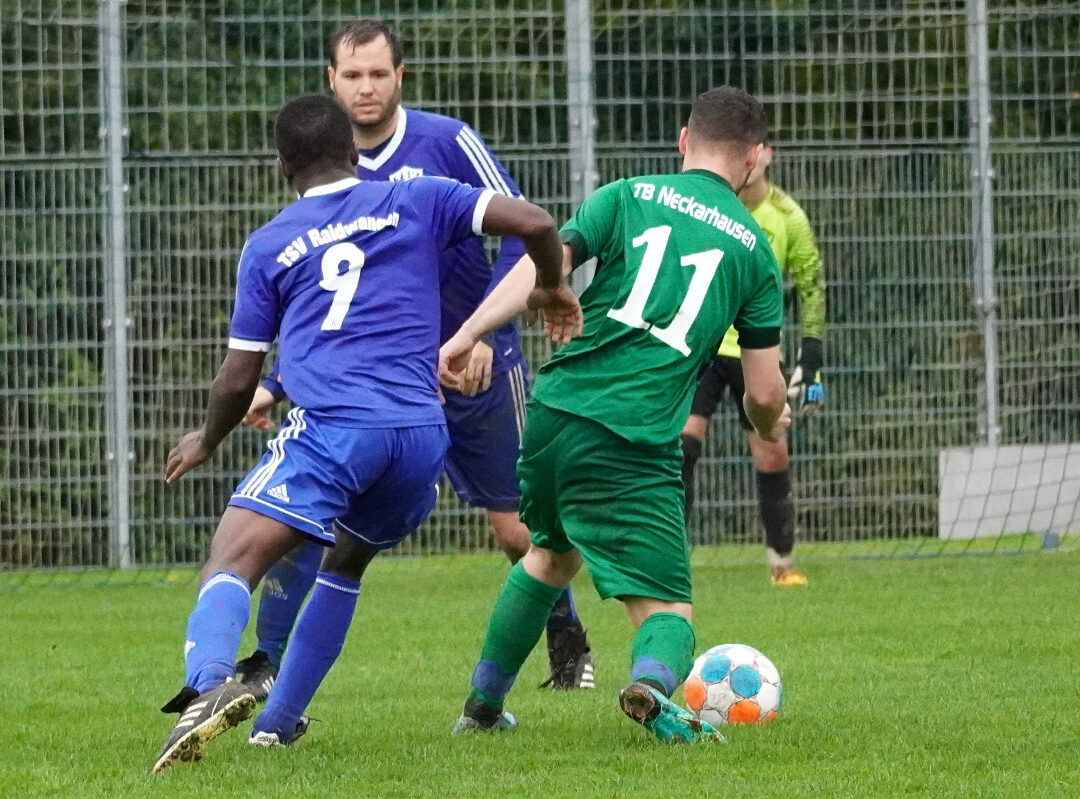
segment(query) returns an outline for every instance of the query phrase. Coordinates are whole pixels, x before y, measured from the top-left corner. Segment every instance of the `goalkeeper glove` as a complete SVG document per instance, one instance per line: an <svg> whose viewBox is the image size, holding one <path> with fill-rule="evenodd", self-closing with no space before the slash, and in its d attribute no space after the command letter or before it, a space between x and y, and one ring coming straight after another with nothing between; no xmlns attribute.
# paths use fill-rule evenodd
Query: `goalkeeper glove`
<svg viewBox="0 0 1080 799"><path fill-rule="evenodd" d="M791 376L788 386L788 401L793 410L803 415L810 415L818 409L824 400L824 389L820 375L823 359L823 347L820 339L806 337L802 339L797 365Z"/></svg>

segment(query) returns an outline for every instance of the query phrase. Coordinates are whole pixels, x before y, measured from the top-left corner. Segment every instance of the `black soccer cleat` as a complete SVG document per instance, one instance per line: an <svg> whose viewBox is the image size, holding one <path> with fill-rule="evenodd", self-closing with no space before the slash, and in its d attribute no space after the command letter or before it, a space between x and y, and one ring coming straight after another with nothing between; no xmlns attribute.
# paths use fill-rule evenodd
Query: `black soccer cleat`
<svg viewBox="0 0 1080 799"><path fill-rule="evenodd" d="M595 688L594 669L586 633L578 620L573 626L548 634L548 647L551 676L540 687L550 687L563 690Z"/></svg>
<svg viewBox="0 0 1080 799"><path fill-rule="evenodd" d="M236 679L246 685L256 700L261 702L266 700L279 672L279 668L272 663L265 652L256 650L252 655L237 662L235 667L236 673Z"/></svg>
<svg viewBox="0 0 1080 799"><path fill-rule="evenodd" d="M195 762L201 758L206 744L215 737L228 729L237 725L251 716L256 704L254 697L246 686L234 680L230 679L219 686L201 694L195 694L194 689L186 688L165 705L166 712L182 712L180 717L161 750L151 771L157 775L174 764Z"/></svg>
<svg viewBox="0 0 1080 799"><path fill-rule="evenodd" d="M199 692L191 686L184 686L178 694L168 701L165 705L161 707L161 711L165 713L177 713L182 714L195 698L199 697Z"/></svg>

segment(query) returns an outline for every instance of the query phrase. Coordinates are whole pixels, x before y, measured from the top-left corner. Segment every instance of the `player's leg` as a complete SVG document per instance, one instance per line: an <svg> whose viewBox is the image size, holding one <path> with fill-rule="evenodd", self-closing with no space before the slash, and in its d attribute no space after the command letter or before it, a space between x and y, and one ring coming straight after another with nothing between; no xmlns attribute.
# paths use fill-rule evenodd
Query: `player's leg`
<svg viewBox="0 0 1080 799"><path fill-rule="evenodd" d="M254 653L236 663L237 678L250 688L257 701L264 701L277 676L285 648L303 602L313 585L325 548L311 541L304 541L273 565L265 574L257 613L256 626L257 645Z"/></svg>
<svg viewBox="0 0 1080 799"><path fill-rule="evenodd" d="M684 487L684 517L688 528L696 495L694 477L697 463L702 453L704 441L707 435L709 427L709 418L692 411L685 424L680 436L683 457L682 474L682 479Z"/></svg>
<svg viewBox="0 0 1080 799"><path fill-rule="evenodd" d="M631 655L631 680L650 684L670 697L689 673L692 666L695 638L692 626L692 605L688 602L671 602L643 596L623 596L622 600L636 632Z"/></svg>
<svg viewBox="0 0 1080 799"><path fill-rule="evenodd" d="M508 371L495 375L488 391L471 398L449 392L444 406L451 443L447 458L447 474L459 497L468 504L486 509L496 542L514 564L529 548L529 528L519 519L520 492L516 472L527 394L526 366L521 362ZM562 689L595 687L593 664L586 632L577 614L571 592L568 586L553 608L546 627L551 678L543 684Z"/></svg>
<svg viewBox="0 0 1080 799"><path fill-rule="evenodd" d="M555 463L562 418L534 402L530 407L530 418L523 435L518 473L522 491L521 515L531 530L532 547L523 559L513 566L501 590L490 618L480 659L472 673L469 696L454 732L465 732L480 729L505 729L514 726L514 719L503 711L503 702L512 685L523 662L542 634L553 607L580 564L580 559L563 533L558 517L558 497L560 489Z"/></svg>
<svg viewBox="0 0 1080 799"><path fill-rule="evenodd" d="M647 446L630 443L593 421L564 415L560 421L565 431L559 442L561 479L558 512L567 539L578 548L601 597L622 599L637 630L632 647L630 682L620 693L620 705L626 714L663 740L692 740L702 734L715 738L716 732L670 701L670 696L688 675L693 663L694 635L690 622L691 600L689 556L684 530L680 448L676 445Z"/></svg>
<svg viewBox="0 0 1080 799"><path fill-rule="evenodd" d="M764 441L753 431L747 436L755 468L759 505L763 523L771 580L775 585L790 586L806 585L808 580L795 566L793 555L795 523L795 508L791 493L791 484L786 436L775 442Z"/></svg>
<svg viewBox="0 0 1080 799"><path fill-rule="evenodd" d="M336 536L337 543L324 554L310 599L299 619L282 663L281 679L275 686L262 713L256 719L250 740L251 745L263 747L290 744L307 732L309 721L304 712L322 681L340 654L353 617L360 592L361 578L367 566L379 550L368 546L339 529Z"/></svg>
<svg viewBox="0 0 1080 799"><path fill-rule="evenodd" d="M305 710L341 651L360 594L361 578L368 564L379 551L393 547L419 526L434 506L448 440L444 426L357 431L357 438L367 442L352 453L341 452L353 477L353 497L334 525L337 544L325 554L311 596L301 613L283 659L281 671L265 707L256 720L251 738L252 745L267 746L291 743L307 730Z"/></svg>
<svg viewBox="0 0 1080 799"><path fill-rule="evenodd" d="M202 582L196 606L189 619L185 658L187 667L186 684L201 693L233 676L236 651L250 612L250 591L276 559L295 547L302 537L298 531L280 521L241 507L230 506L225 509L212 541L210 556L201 573Z"/></svg>
<svg viewBox="0 0 1080 799"><path fill-rule="evenodd" d="M765 442L758 436L744 410L742 400L745 389L740 362L736 358L719 359L726 380L731 387L732 399L737 411L741 425L748 435L748 443L755 471L759 508L762 518L769 563L771 582L780 585L806 585L806 577L793 567L792 552L794 541L795 509L791 494L788 451L786 438L776 442Z"/></svg>
<svg viewBox="0 0 1080 799"><path fill-rule="evenodd" d="M180 716L157 756L151 771L157 773L179 762L191 762L200 758L204 746L216 736L247 718L254 709L255 699L248 688L232 678L241 636L249 618L251 589L276 559L296 545L301 536L296 530L279 521L240 507L228 507L223 514L211 545L211 554L202 573L202 582L196 605L188 620L185 648L186 679L184 688L161 709L168 713L177 712Z"/></svg>
<svg viewBox="0 0 1080 799"><path fill-rule="evenodd" d="M238 646L250 613L250 591L270 566L306 538L331 543L328 523L346 508L348 493L337 483L337 453L343 451L333 433L309 417L302 409L294 409L278 437L269 444L267 453L234 492L213 539L196 608L189 619L185 656L187 675L185 688L162 709L182 714L152 767L156 773L174 763L198 760L207 741L250 715L255 701L249 689L232 679Z"/></svg>
<svg viewBox="0 0 1080 799"><path fill-rule="evenodd" d="M694 474L709 427L709 420L715 411L723 394L726 384L721 373L716 366L716 356L700 377L691 406L691 412L680 436L683 456L682 471L682 480L684 488L684 511L685 522L688 528L695 497Z"/></svg>
<svg viewBox="0 0 1080 799"><path fill-rule="evenodd" d="M581 565L580 557L574 549L558 552L533 545L523 558L513 566L498 596L490 618L480 657L471 677L471 689L462 714L454 728L455 733L495 729L507 729L515 726L516 720L503 709L504 701L526 659L543 634L552 608Z"/></svg>
<svg viewBox="0 0 1080 799"><path fill-rule="evenodd" d="M708 724L699 721L688 711L669 699L690 673L693 663L696 639L691 622L692 606L687 602L671 602L643 596L621 598L636 629L631 652L631 682L620 691L620 705L628 717L644 726L661 740L687 742L700 738L723 740L723 736Z"/></svg>

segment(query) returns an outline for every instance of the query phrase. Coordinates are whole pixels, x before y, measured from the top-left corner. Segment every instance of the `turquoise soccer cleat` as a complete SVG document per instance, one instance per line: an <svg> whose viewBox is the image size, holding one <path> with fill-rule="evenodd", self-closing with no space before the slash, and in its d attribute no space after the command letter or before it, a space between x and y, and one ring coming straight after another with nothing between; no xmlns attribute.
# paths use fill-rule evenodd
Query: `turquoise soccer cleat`
<svg viewBox="0 0 1080 799"><path fill-rule="evenodd" d="M709 723L699 720L688 711L678 706L656 689L644 683L634 682L624 687L620 692L619 699L622 710L632 720L642 725L663 742L692 742L698 740L708 740L726 743L724 736Z"/></svg>

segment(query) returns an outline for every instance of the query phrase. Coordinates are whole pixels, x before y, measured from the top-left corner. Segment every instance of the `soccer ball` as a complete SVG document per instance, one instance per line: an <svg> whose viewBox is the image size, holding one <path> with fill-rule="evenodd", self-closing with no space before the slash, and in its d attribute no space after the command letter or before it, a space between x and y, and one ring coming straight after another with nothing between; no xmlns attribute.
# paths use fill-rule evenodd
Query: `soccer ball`
<svg viewBox="0 0 1080 799"><path fill-rule="evenodd" d="M723 644L710 649L697 658L683 688L686 704L696 717L715 726L723 724L756 724L768 722L775 718L781 706L783 691L778 671L772 662L758 650L742 644Z"/></svg>

